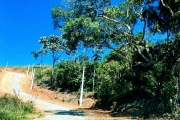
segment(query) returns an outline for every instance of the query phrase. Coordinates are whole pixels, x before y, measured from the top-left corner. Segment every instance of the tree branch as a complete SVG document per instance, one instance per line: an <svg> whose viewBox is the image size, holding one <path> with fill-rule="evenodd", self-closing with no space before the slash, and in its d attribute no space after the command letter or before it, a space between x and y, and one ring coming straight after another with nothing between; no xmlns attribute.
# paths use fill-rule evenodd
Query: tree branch
<svg viewBox="0 0 180 120"><path fill-rule="evenodd" d="M149 59L145 57L142 53L140 49L139 50L137 46L134 46L135 48L141 56L143 58L148 62L149 62Z"/></svg>
<svg viewBox="0 0 180 120"><path fill-rule="evenodd" d="M129 9L127 9L127 13L126 18L130 17L129 16Z"/></svg>
<svg viewBox="0 0 180 120"><path fill-rule="evenodd" d="M161 2L163 6L163 7L167 8L170 12L172 16L173 17L178 16L176 15L180 14L180 11L174 13L171 8L167 5L165 4L163 0L161 0Z"/></svg>
<svg viewBox="0 0 180 120"><path fill-rule="evenodd" d="M127 27L129 31L130 33L131 31L131 27L129 25L122 23L117 20L110 18L107 16L103 15L99 15L97 16L102 17L108 20L116 23L121 24Z"/></svg>
<svg viewBox="0 0 180 120"><path fill-rule="evenodd" d="M143 42L145 35L146 29L146 25L147 23L145 18L144 21L143 34L141 39Z"/></svg>
<svg viewBox="0 0 180 120"><path fill-rule="evenodd" d="M145 20L144 19L140 13L137 12L133 6L133 9L136 15L137 14L139 16L141 20ZM142 13L143 8L141 8L141 13Z"/></svg>

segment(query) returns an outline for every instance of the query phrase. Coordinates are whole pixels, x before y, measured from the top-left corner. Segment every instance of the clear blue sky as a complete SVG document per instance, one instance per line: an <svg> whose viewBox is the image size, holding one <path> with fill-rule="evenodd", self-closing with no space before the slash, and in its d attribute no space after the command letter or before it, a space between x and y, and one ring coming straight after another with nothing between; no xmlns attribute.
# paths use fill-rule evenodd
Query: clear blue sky
<svg viewBox="0 0 180 120"><path fill-rule="evenodd" d="M60 30L54 30L53 28L51 14L51 9L53 5L57 4L59 0L0 0L0 66L4 65L8 62L9 65L26 65L34 63L34 58L32 54L30 54L32 50L37 50L41 47L38 43L39 38L42 36L48 36L51 34L60 34ZM52 63L51 60L51 56L46 56L48 57L44 58L43 62L48 64Z"/></svg>

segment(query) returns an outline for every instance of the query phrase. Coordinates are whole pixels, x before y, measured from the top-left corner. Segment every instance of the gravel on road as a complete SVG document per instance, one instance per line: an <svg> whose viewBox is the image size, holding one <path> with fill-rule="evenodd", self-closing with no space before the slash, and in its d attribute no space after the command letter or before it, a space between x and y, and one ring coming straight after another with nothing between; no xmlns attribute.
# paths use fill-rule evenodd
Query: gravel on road
<svg viewBox="0 0 180 120"><path fill-rule="evenodd" d="M36 119L43 120L89 120L87 116L81 111L73 110L69 108L63 107L55 104L40 100L33 96L22 91L20 85L20 81L23 76L24 78L24 75L19 73L13 73L14 75L14 77L12 81L12 88L13 92L22 98L28 99L34 103L34 105L44 110L45 112L44 116L43 117L45 118Z"/></svg>

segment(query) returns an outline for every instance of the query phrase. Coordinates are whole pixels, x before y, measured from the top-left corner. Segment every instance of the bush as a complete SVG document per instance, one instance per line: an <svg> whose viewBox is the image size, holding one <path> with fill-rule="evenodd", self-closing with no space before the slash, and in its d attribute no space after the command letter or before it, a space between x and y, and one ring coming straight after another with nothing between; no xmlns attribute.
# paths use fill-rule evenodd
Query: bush
<svg viewBox="0 0 180 120"><path fill-rule="evenodd" d="M6 94L1 97L0 98L0 120L24 120L29 119L25 116L28 115L26 114L33 113L33 107L32 103L28 102L25 102L27 103L21 101L18 97L19 96Z"/></svg>

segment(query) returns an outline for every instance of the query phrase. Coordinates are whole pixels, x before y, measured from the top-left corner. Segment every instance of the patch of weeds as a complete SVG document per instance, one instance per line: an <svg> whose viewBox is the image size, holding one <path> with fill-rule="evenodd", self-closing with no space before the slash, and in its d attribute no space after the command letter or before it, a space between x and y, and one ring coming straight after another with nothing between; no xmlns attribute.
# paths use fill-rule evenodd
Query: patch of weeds
<svg viewBox="0 0 180 120"><path fill-rule="evenodd" d="M6 94L0 97L0 120L26 120L30 119L26 116L29 114L37 114L34 111L34 110L33 106L31 102L22 102L22 100L17 97L19 96L15 95Z"/></svg>

